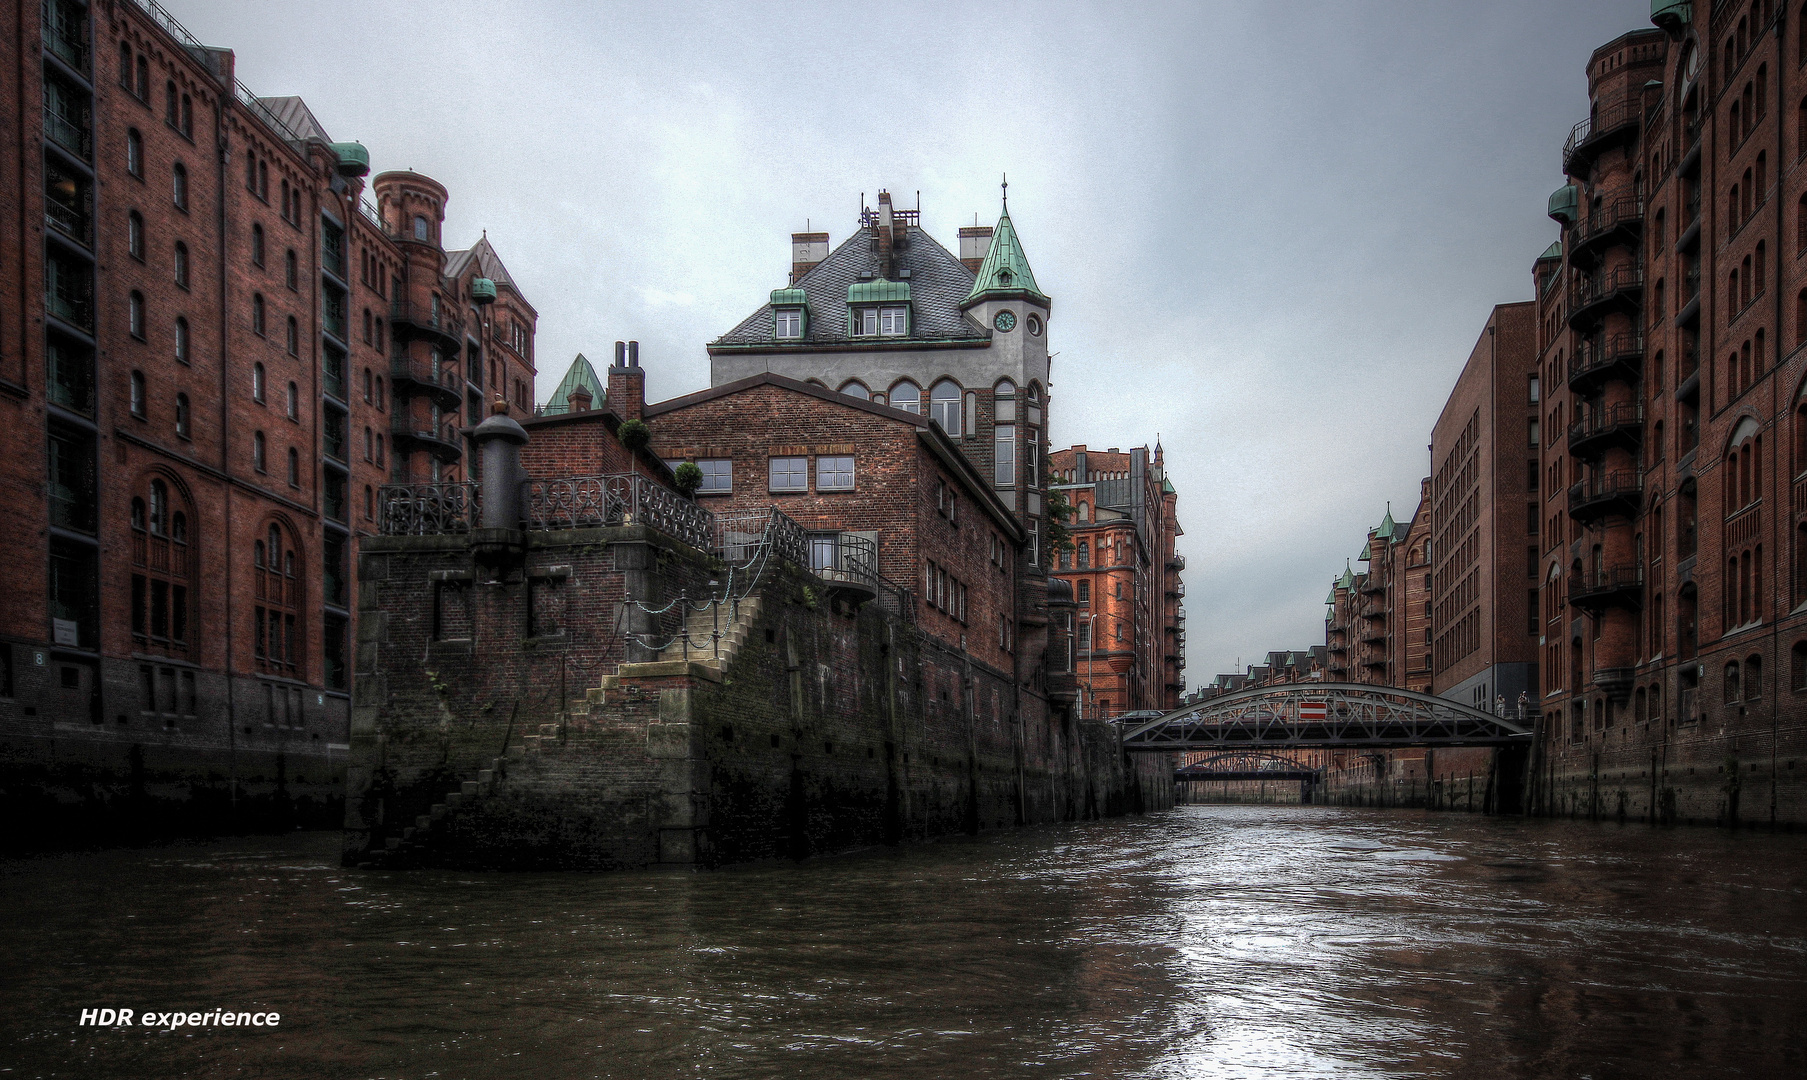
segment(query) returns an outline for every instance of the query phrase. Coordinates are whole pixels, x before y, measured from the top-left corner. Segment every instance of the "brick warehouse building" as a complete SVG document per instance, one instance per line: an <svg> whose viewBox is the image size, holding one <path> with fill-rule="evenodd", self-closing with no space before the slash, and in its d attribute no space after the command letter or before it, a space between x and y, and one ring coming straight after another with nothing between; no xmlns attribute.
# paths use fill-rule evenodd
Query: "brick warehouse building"
<svg viewBox="0 0 1807 1080"><path fill-rule="evenodd" d="M1800 776L1807 742L1807 489L1807 349L1807 167L1807 10L1773 2L1653 4L1654 29L1635 30L1596 49L1588 64L1590 116L1570 133L1561 158L1569 181L1548 202L1562 236L1535 265L1545 401L1543 583L1544 755L1537 778L1552 812L1730 823L1807 821Z"/></svg>
<svg viewBox="0 0 1807 1080"><path fill-rule="evenodd" d="M1077 622L1073 628L1074 658L1087 714L1107 717L1131 710L1178 708L1184 689L1184 557L1177 552L1177 491L1166 477L1163 448L1095 451L1080 445L1049 454L1050 490L1063 494L1073 509L1071 549L1056 553L1052 572L1073 588Z"/></svg>
<svg viewBox="0 0 1807 1080"><path fill-rule="evenodd" d="M118 798L256 804L264 794L332 801L347 732L356 540L375 529L376 488L392 479L460 476L466 448L458 428L489 391L504 391L523 417L531 406L533 312L486 241L449 255L440 244L446 190L417 173L383 173L364 196L365 149L332 141L299 98L257 98L236 80L231 51L203 46L151 0L54 0L18 6L22 33L0 45L18 75L0 93L14 147L0 176L20 212L0 220L0 410L7 439L0 480L18 524L2 542L9 583L0 605L0 714L9 797L116 803Z"/></svg>

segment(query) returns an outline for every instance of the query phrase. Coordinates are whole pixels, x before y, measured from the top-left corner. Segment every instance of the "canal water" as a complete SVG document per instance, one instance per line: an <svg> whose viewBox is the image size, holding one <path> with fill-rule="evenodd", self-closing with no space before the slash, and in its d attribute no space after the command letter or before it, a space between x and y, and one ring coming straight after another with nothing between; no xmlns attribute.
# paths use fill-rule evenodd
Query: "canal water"
<svg viewBox="0 0 1807 1080"><path fill-rule="evenodd" d="M509 1078L630 1077L1802 1077L1807 1064L1807 837L1323 807L1189 806L1145 818L1006 832L921 847L701 874L534 875L354 872L336 866L336 835L319 834L29 859L0 864L0 1076ZM278 1011L276 1028L78 1027L83 1008Z"/></svg>

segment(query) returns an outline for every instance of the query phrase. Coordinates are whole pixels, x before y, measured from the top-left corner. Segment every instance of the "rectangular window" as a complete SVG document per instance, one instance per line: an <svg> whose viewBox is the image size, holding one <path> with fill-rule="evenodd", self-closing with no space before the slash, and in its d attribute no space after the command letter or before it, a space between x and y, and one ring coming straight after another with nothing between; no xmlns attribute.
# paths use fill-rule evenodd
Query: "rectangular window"
<svg viewBox="0 0 1807 1080"><path fill-rule="evenodd" d="M884 336L904 336L907 332L907 307L884 307L879 310L879 335Z"/></svg>
<svg viewBox="0 0 1807 1080"><path fill-rule="evenodd" d="M1534 405L1540 403L1540 381L1538 375L1530 375L1528 378L1528 402Z"/></svg>
<svg viewBox="0 0 1807 1080"><path fill-rule="evenodd" d="M343 228L323 217L321 225L322 258L325 269L342 279L347 278L347 257Z"/></svg>
<svg viewBox="0 0 1807 1080"><path fill-rule="evenodd" d="M826 456L817 458L817 491L853 490L854 486L854 458L850 456Z"/></svg>
<svg viewBox="0 0 1807 1080"><path fill-rule="evenodd" d="M810 564L812 571L839 570L839 533L813 533L809 535L810 547Z"/></svg>
<svg viewBox="0 0 1807 1080"><path fill-rule="evenodd" d="M781 339L797 339L803 337L803 314L801 309L778 309L775 313L775 337Z"/></svg>
<svg viewBox="0 0 1807 1080"><path fill-rule="evenodd" d="M697 463L702 473L703 479L699 492L706 494L729 494L732 489L732 461L728 459L700 460Z"/></svg>
<svg viewBox="0 0 1807 1080"><path fill-rule="evenodd" d="M878 310L873 308L866 308L854 311L853 320L857 327L855 334L870 336L878 334Z"/></svg>
<svg viewBox="0 0 1807 1080"><path fill-rule="evenodd" d="M1528 422L1528 445L1532 447L1536 447L1540 445L1540 428L1538 419L1530 419Z"/></svg>
<svg viewBox="0 0 1807 1080"><path fill-rule="evenodd" d="M808 490L808 459L804 457L774 457L769 460L769 490L773 492L803 492Z"/></svg>
<svg viewBox="0 0 1807 1080"><path fill-rule="evenodd" d="M994 426L994 484L1000 487L1013 487L1015 483L1015 424L999 424Z"/></svg>

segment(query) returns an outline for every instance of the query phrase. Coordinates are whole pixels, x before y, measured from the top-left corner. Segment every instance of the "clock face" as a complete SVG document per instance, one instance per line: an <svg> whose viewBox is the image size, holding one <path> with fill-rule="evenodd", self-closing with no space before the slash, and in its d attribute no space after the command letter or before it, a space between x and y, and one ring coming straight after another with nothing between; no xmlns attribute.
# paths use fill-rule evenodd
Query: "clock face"
<svg viewBox="0 0 1807 1080"><path fill-rule="evenodd" d="M1016 318L1013 312L1005 310L999 312L994 319L994 325L999 332L1008 332L1013 330L1016 324Z"/></svg>

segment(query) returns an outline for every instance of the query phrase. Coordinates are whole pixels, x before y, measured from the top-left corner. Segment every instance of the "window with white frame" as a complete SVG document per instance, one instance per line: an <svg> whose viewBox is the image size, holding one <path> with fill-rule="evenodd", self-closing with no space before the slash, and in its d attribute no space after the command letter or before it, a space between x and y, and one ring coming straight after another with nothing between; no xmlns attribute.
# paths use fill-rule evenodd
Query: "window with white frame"
<svg viewBox="0 0 1807 1080"><path fill-rule="evenodd" d="M774 311L775 337L779 339L797 339L803 337L803 311L799 308L781 308Z"/></svg>
<svg viewBox="0 0 1807 1080"><path fill-rule="evenodd" d="M817 475L816 482L818 491L854 490L854 456L847 456L823 456L817 458Z"/></svg>
<svg viewBox="0 0 1807 1080"><path fill-rule="evenodd" d="M882 336L905 336L907 332L907 308L900 306L888 306L878 309L878 333Z"/></svg>
<svg viewBox="0 0 1807 1080"><path fill-rule="evenodd" d="M729 494L732 489L732 461L728 459L709 459L696 462L703 476L699 494Z"/></svg>
<svg viewBox="0 0 1807 1080"><path fill-rule="evenodd" d="M942 380L932 387L930 395L930 418L948 434L957 438L961 433L961 387L951 380Z"/></svg>
<svg viewBox="0 0 1807 1080"><path fill-rule="evenodd" d="M803 492L808 490L808 457L774 457L769 459L769 490L773 492Z"/></svg>
<svg viewBox="0 0 1807 1080"><path fill-rule="evenodd" d="M996 424L994 428L994 484L1000 487L1012 487L1015 483L1015 424Z"/></svg>

